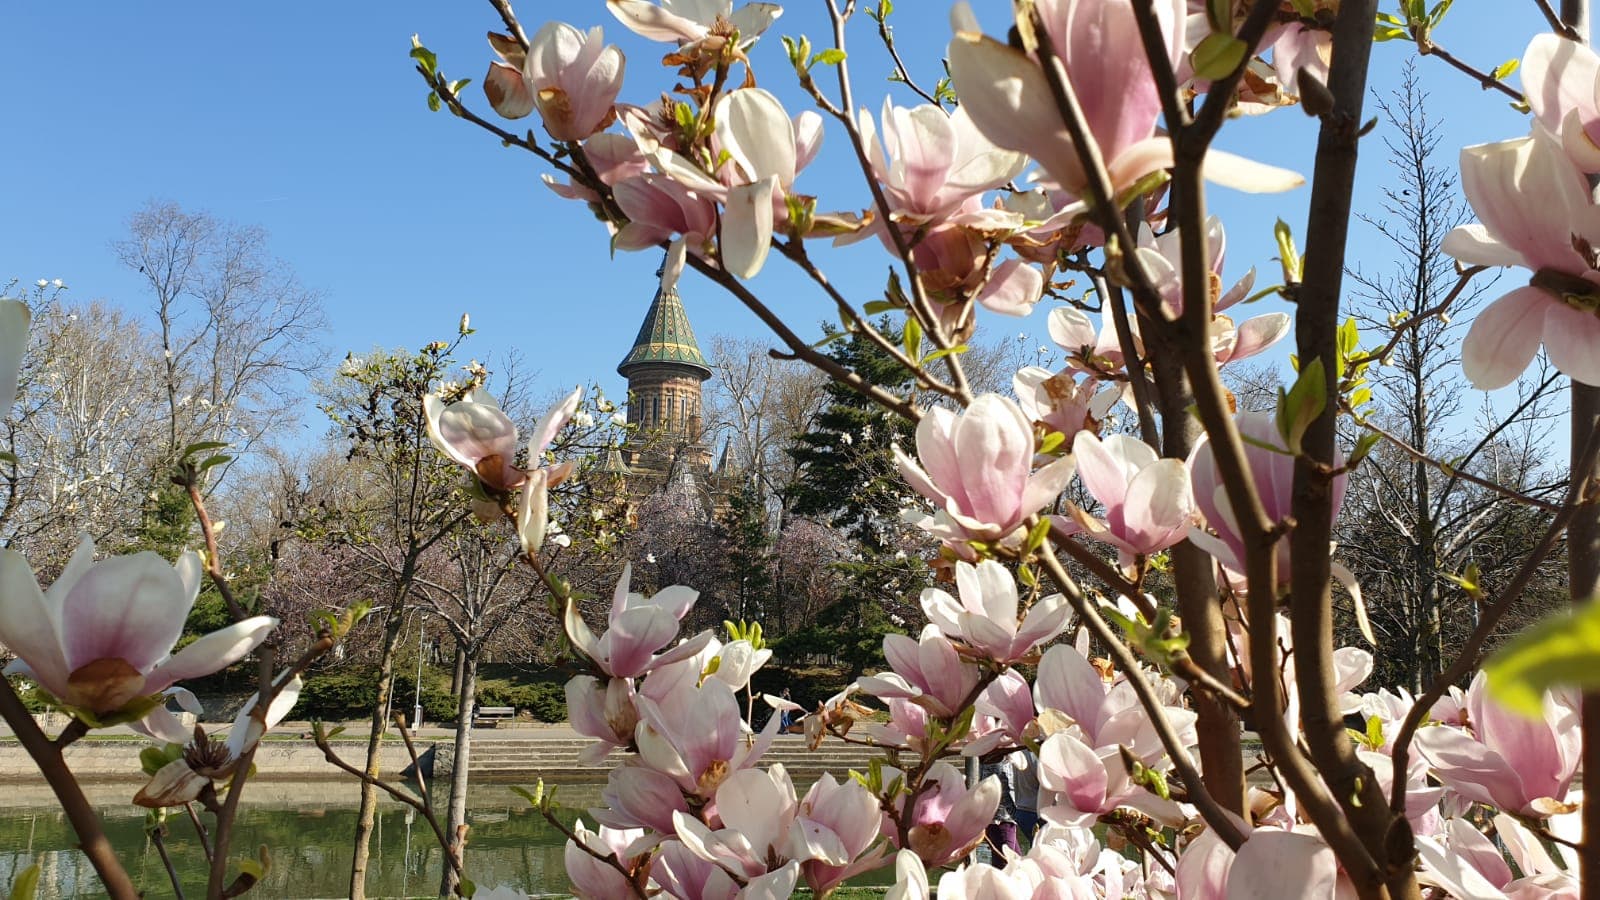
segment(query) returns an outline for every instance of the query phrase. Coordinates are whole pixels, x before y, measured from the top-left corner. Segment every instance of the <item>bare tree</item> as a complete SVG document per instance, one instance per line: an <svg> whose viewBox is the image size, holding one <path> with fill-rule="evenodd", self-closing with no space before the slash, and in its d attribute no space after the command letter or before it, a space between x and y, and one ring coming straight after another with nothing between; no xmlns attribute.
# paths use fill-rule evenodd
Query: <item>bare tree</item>
<svg viewBox="0 0 1600 900"><path fill-rule="evenodd" d="M1449 635L1475 624L1475 603L1448 578L1472 561L1488 572L1529 550L1540 528L1527 522L1528 507L1468 479L1479 475L1521 493L1556 500L1565 482L1543 470L1539 448L1547 445L1557 379L1532 371L1519 386L1515 404L1466 408L1467 388L1459 375L1460 326L1437 312L1463 313L1481 298L1482 287L1459 292L1454 262L1438 250L1444 235L1471 218L1457 191L1454 169L1434 161L1441 134L1413 65L1408 63L1395 94L1377 103L1391 130L1385 140L1395 180L1385 190L1381 215L1360 217L1395 249L1394 267L1373 273L1358 267L1351 275L1365 303L1356 305L1358 321L1367 331L1395 335L1386 357L1368 371L1375 402L1365 412L1370 426L1388 436L1352 479L1340 535L1341 553L1362 584L1384 654L1381 677L1412 690L1426 689L1444 666ZM1448 467L1435 466L1429 459L1452 460Z"/></svg>
<svg viewBox="0 0 1600 900"><path fill-rule="evenodd" d="M191 441L226 441L237 454L251 450L273 427L292 418L300 379L311 374L322 361L315 339L324 325L320 295L301 285L289 265L268 253L266 232L260 227L231 224L203 211L189 212L173 203L151 202L128 219L128 237L113 244L121 263L140 274L149 288L161 362L160 386L168 417L164 446L169 457Z"/></svg>

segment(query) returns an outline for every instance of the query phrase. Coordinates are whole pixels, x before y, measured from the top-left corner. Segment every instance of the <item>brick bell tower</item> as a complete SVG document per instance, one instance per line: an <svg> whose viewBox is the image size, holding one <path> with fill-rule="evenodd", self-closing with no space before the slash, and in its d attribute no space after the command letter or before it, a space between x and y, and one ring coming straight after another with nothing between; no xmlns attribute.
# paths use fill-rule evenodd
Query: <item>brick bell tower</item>
<svg viewBox="0 0 1600 900"><path fill-rule="evenodd" d="M713 373L696 340L676 288L658 289L631 349L616 369L628 382L628 421L635 431L623 451L633 475L632 493L647 493L684 474L702 476L709 472L713 455L706 442L701 417L702 385Z"/></svg>

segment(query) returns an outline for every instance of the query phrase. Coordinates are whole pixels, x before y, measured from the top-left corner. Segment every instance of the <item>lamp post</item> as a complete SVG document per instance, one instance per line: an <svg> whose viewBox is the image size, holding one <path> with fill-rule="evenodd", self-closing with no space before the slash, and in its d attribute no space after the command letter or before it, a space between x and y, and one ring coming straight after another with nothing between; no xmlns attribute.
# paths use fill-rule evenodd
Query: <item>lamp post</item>
<svg viewBox="0 0 1600 900"><path fill-rule="evenodd" d="M412 728L413 732L421 728L423 724L423 715L421 698L424 652L425 622L419 615L419 646L417 676L414 685L415 690L414 707L412 721Z"/></svg>

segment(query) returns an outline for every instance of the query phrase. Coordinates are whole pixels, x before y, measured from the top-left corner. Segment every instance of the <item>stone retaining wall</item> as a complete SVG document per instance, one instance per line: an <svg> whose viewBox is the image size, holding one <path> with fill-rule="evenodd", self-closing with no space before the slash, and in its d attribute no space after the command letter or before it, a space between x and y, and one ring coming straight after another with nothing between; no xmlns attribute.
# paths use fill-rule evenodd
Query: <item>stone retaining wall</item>
<svg viewBox="0 0 1600 900"><path fill-rule="evenodd" d="M70 746L63 756L80 781L136 780L143 777L138 754L149 743L136 740L101 741L85 740ZM309 742L268 740L259 745L255 756L256 778L300 781L353 778L326 761L321 750ZM0 743L0 782L37 782L40 778L37 767L22 747L12 739ZM382 768L387 773L398 773L410 765L410 758L403 744L397 740L386 742L382 750ZM342 759L359 768L364 762L366 742L339 742L334 745Z"/></svg>

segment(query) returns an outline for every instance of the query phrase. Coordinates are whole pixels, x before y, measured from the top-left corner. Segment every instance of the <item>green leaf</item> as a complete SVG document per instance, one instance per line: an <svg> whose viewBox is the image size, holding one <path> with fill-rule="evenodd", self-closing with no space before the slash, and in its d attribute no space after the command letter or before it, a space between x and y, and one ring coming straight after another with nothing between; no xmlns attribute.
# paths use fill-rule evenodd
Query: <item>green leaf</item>
<svg viewBox="0 0 1600 900"><path fill-rule="evenodd" d="M219 454L209 457L200 463L196 468L201 471L229 462L234 458L232 456Z"/></svg>
<svg viewBox="0 0 1600 900"><path fill-rule="evenodd" d="M1576 610L1561 612L1540 622L1507 643L1486 663L1485 670L1491 695L1509 709L1527 717L1537 719L1543 715L1543 695L1552 688L1575 687L1588 690L1600 687L1600 603L1592 600Z"/></svg>
<svg viewBox="0 0 1600 900"><path fill-rule="evenodd" d="M1453 0L1440 0L1429 13L1428 18L1429 27L1433 28L1438 26L1451 7Z"/></svg>
<svg viewBox="0 0 1600 900"><path fill-rule="evenodd" d="M427 105L431 112L438 112L441 108L441 101L439 95L435 92L429 92L427 99Z"/></svg>
<svg viewBox="0 0 1600 900"><path fill-rule="evenodd" d="M1498 66L1491 72L1491 77L1497 80L1504 80L1518 69L1520 64L1520 60L1516 58L1512 58Z"/></svg>
<svg viewBox="0 0 1600 900"><path fill-rule="evenodd" d="M1293 235L1289 225L1279 218L1273 228L1286 283L1297 283L1302 280L1302 263L1297 251Z"/></svg>
<svg viewBox="0 0 1600 900"><path fill-rule="evenodd" d="M412 34L412 49L409 54L418 64L425 74L431 77L435 75L437 70L437 55L421 44L418 35Z"/></svg>
<svg viewBox="0 0 1600 900"><path fill-rule="evenodd" d="M950 355L958 355L964 353L969 352L970 348L967 344L960 344L955 346L933 351L923 358L922 362L931 362Z"/></svg>
<svg viewBox="0 0 1600 900"><path fill-rule="evenodd" d="M1233 33L1233 0L1207 0L1206 7L1207 18L1211 31L1229 34Z"/></svg>
<svg viewBox="0 0 1600 900"><path fill-rule="evenodd" d="M837 65L846 59L846 52L837 48L828 48L818 53L811 59L810 64L814 65L820 62L825 65Z"/></svg>
<svg viewBox="0 0 1600 900"><path fill-rule="evenodd" d="M902 337L905 353L912 360L917 362L920 358L921 349L923 338L923 329L914 317L907 316Z"/></svg>
<svg viewBox="0 0 1600 900"><path fill-rule="evenodd" d="M1062 433L1058 431L1051 431L1045 435L1039 446L1038 452L1042 454L1051 454L1064 445L1066 441L1066 436Z"/></svg>
<svg viewBox="0 0 1600 900"><path fill-rule="evenodd" d="M183 460L200 453L224 448L228 446L227 442L219 441L202 441L189 444L179 452L179 459Z"/></svg>
<svg viewBox="0 0 1600 900"><path fill-rule="evenodd" d="M39 864L34 863L16 875L9 894L10 900L33 900L36 894L41 874Z"/></svg>
<svg viewBox="0 0 1600 900"><path fill-rule="evenodd" d="M1249 46L1229 33L1213 32L1205 37L1193 50L1192 57L1194 71L1197 76L1209 80L1221 80L1229 75L1245 61L1249 51Z"/></svg>
<svg viewBox="0 0 1600 900"><path fill-rule="evenodd" d="M462 878L458 886L458 893L463 897L470 898L474 896L476 891L476 884L471 880L466 878Z"/></svg>
<svg viewBox="0 0 1600 900"><path fill-rule="evenodd" d="M868 315L875 315L895 310L899 308L892 302L885 300L869 301L863 305L863 311Z"/></svg>
<svg viewBox="0 0 1600 900"><path fill-rule="evenodd" d="M1293 386L1286 392L1280 387L1275 421L1279 435L1291 453L1297 455L1301 452L1301 441L1307 429L1323 413L1327 402L1325 369L1319 356L1302 367Z"/></svg>
<svg viewBox="0 0 1600 900"><path fill-rule="evenodd" d="M1354 447L1348 457L1346 465L1352 467L1358 465L1370 452L1381 438L1377 433L1367 432L1357 438Z"/></svg>

